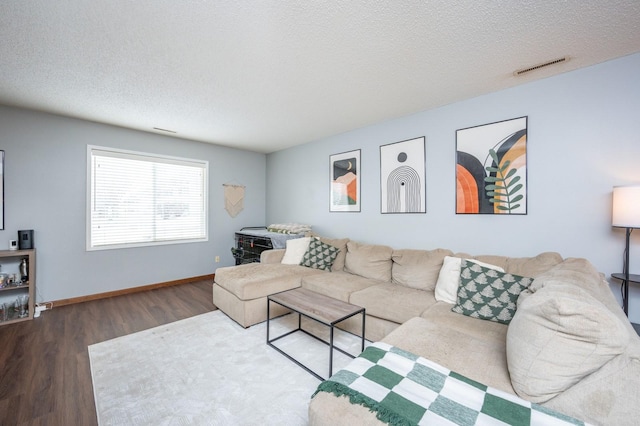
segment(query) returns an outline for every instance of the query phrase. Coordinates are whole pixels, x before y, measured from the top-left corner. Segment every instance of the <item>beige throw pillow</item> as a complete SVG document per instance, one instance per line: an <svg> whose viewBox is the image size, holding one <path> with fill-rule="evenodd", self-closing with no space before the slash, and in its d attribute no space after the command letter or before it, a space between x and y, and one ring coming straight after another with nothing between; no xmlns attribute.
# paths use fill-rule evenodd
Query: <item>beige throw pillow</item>
<svg viewBox="0 0 640 426"><path fill-rule="evenodd" d="M513 388L520 397L536 403L543 403L568 389L586 376L597 370L613 358L624 351L629 342L629 335L622 322L601 303L584 290L576 286L565 284L541 288L534 293L526 290L520 295L517 310L507 332L507 362Z"/></svg>
<svg viewBox="0 0 640 426"><path fill-rule="evenodd" d="M302 259L308 248L311 238L309 237L302 237L304 238L291 239L286 241L286 248L285 253L281 261L282 264L289 264L298 265L301 263Z"/></svg>
<svg viewBox="0 0 640 426"><path fill-rule="evenodd" d="M461 265L462 259L457 257L445 256L442 266L439 273L435 288L435 296L436 300L452 304L456 304L457 300L457 296L460 278ZM500 272L505 272L504 269L498 266L489 264L472 259L464 259L484 267L496 270Z"/></svg>

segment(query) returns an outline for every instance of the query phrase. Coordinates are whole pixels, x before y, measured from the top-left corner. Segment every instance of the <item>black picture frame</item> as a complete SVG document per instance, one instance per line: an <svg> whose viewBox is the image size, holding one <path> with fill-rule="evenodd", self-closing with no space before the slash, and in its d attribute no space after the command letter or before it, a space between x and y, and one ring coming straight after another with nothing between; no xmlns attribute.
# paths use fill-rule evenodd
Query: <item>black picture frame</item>
<svg viewBox="0 0 640 426"><path fill-rule="evenodd" d="M330 212L361 212L361 149L330 155Z"/></svg>
<svg viewBox="0 0 640 426"><path fill-rule="evenodd" d="M416 213L426 213L426 138L424 136L380 146L380 174L381 214Z"/></svg>
<svg viewBox="0 0 640 426"><path fill-rule="evenodd" d="M526 215L528 208L528 178L527 161L528 139L528 116L515 118L457 130L456 135L456 214Z"/></svg>

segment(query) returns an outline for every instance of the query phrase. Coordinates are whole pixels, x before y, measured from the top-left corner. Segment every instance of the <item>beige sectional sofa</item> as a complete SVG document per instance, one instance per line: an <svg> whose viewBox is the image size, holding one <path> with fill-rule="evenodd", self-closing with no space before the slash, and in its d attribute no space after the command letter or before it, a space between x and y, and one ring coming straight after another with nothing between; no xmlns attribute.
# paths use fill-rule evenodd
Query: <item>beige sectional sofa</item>
<svg viewBox="0 0 640 426"><path fill-rule="evenodd" d="M395 250L387 246L363 244L345 239L320 238L324 242L340 249L330 271L280 263L286 250L264 251L260 263L220 268L216 271L213 289L213 303L245 328L266 319L266 297L270 294L301 286L366 308L366 336L368 340L385 342L429 359L472 379L593 424L636 424L640 416L640 340L619 306L602 275L586 259L564 259L557 253L543 253L533 257L473 256L444 249L426 250ZM452 312L453 303L443 301L441 282L445 276L443 265L454 257L483 262L510 274L532 278L531 284L517 298L517 308L509 324L480 319ZM351 404L347 398L321 392L312 399L309 409L310 425L361 424L380 424L375 415L362 406ZM353 323L346 322L345 327L356 334L361 324L355 318ZM284 312L271 309L275 316Z"/></svg>

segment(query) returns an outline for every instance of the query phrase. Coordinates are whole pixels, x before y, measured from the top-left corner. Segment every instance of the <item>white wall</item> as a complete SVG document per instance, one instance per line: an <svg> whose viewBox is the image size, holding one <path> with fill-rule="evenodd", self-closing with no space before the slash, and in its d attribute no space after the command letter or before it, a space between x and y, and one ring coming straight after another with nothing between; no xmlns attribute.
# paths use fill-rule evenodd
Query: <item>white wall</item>
<svg viewBox="0 0 640 426"><path fill-rule="evenodd" d="M307 222L320 234L337 237L346 236L361 242L386 244L396 248L444 248L475 254L497 254L517 256L531 256L543 251L557 251L565 257L586 257L606 276L621 270L625 231L611 228L611 192L614 185L640 182L640 53L617 60L360 129L267 155L267 222ZM455 130L528 115L528 214L519 216L455 215ZM426 135L427 179L427 214L380 214L379 146ZM329 213L329 155L361 148L362 172L361 213ZM640 273L640 230L632 236L631 273ZM630 318L640 323L640 286L631 289ZM611 288L619 298L619 287L616 282Z"/></svg>
<svg viewBox="0 0 640 426"><path fill-rule="evenodd" d="M17 239L17 229L35 229L34 241L37 252L37 300L41 302L65 299L214 273L216 267L235 264L230 252L234 231L244 226L263 225L265 221L265 184L266 162L265 155L163 136L47 114L0 106L0 149L5 150L5 230L0 231L0 249L8 247L8 240ZM86 252L85 247L86 176L86 152L88 144L204 160L209 160L209 242ZM231 218L224 209L223 184L228 182L246 185L245 208L236 218ZM213 263L216 255L221 257L220 264Z"/></svg>

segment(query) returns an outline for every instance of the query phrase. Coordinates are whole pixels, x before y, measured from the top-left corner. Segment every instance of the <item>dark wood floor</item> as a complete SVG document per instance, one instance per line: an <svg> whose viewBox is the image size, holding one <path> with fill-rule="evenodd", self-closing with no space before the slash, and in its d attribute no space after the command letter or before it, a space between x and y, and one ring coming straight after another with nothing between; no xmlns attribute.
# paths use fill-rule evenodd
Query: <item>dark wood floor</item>
<svg viewBox="0 0 640 426"><path fill-rule="evenodd" d="M6 426L11 425L97 425L93 391L87 347L92 344L211 311L215 309L212 300L212 283L203 281L99 300L60 307L42 313L40 317L33 320L0 327L0 425Z"/></svg>

